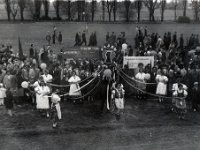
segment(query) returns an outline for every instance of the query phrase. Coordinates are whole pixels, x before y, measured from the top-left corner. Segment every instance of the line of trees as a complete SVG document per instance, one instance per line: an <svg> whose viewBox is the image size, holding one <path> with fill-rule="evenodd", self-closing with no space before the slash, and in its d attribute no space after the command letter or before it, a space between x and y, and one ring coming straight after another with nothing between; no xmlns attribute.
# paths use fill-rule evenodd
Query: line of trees
<svg viewBox="0 0 200 150"><path fill-rule="evenodd" d="M167 3L166 0L125 0L120 2L116 0L102 0L100 3L95 0L89 0L91 1L83 0L76 0L78 1L70 0L53 0L53 6L55 10L55 20L61 20L61 14L65 14L67 16L66 20L70 21L74 20L76 15L77 21L94 21L97 10L100 9L102 10L102 20L105 21L106 13L108 17L108 21L116 21L119 14L119 10L124 17L126 22L128 22L131 20L131 16L136 15L137 17L137 21L140 22L141 18L141 11L143 7L147 8L149 16L149 21L154 22L155 20L155 10L160 8L161 16L160 20L164 22L164 17L165 11L167 7ZM16 16L20 14L21 21L24 21L24 13L26 9L29 14L31 19L36 20L50 20L49 14L50 6L50 0L3 0L5 5L5 9L7 14L8 21L12 20L16 20ZM183 17L187 17L187 12L188 0L173 0L174 18L175 22L177 19L177 5L181 5L183 12ZM194 13L194 20L199 21L200 4L200 0L192 0L192 9ZM43 11L43 17L41 15Z"/></svg>

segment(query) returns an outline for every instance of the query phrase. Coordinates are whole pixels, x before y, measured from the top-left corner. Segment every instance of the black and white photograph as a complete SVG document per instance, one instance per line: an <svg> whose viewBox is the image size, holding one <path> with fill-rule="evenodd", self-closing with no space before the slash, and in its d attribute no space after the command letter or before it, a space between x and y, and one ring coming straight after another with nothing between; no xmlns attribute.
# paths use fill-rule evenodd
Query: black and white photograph
<svg viewBox="0 0 200 150"><path fill-rule="evenodd" d="M200 0L0 0L0 150L200 150L200 43Z"/></svg>

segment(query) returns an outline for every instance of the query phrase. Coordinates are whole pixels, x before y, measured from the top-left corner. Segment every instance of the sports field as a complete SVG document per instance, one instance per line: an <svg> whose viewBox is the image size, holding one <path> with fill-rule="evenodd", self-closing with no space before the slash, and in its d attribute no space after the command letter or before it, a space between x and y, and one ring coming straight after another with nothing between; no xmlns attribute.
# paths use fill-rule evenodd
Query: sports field
<svg viewBox="0 0 200 150"><path fill-rule="evenodd" d="M41 22L37 23L23 23L25 24L19 23L15 24L5 23L0 23L0 44L12 44L16 52L18 51L18 37L21 37L22 46L25 53L26 53L32 42L35 46L35 47L40 48L47 44L45 37L48 31L53 32L53 26L56 25L58 31L61 31L63 35L63 45L59 46L58 45L53 49L58 50L60 46L65 48L63 49L67 50L67 47L73 47L75 39L75 34L78 32L82 32L86 27L86 23L73 23L61 22L57 23L49 22ZM105 37L108 32L114 32L117 36L121 31L126 33L127 42L132 45L134 45L134 38L136 30L135 31L136 26L146 27L147 25L149 32L158 32L161 36L165 32L171 31L172 33L176 31L179 34L183 33L185 37L190 37L191 33L198 34L200 33L199 24L101 24L95 23L93 24L88 24L87 40L89 40L89 37L92 32L96 32L97 36L98 46L102 46L105 42Z"/></svg>

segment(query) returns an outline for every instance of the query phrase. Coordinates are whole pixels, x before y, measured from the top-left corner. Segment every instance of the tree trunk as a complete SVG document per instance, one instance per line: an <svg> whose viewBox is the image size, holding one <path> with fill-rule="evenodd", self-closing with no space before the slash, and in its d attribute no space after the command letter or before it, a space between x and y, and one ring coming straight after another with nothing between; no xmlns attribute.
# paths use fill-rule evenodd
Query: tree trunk
<svg viewBox="0 0 200 150"><path fill-rule="evenodd" d="M175 6L174 13L174 18L176 22L177 19L176 8Z"/></svg>
<svg viewBox="0 0 200 150"><path fill-rule="evenodd" d="M140 9L138 9L138 16L137 19L138 17L138 22L140 22Z"/></svg>
<svg viewBox="0 0 200 150"><path fill-rule="evenodd" d="M68 20L71 21L71 1L68 1Z"/></svg>
<svg viewBox="0 0 200 150"><path fill-rule="evenodd" d="M20 11L21 21L24 21L24 10L20 9Z"/></svg>
<svg viewBox="0 0 200 150"><path fill-rule="evenodd" d="M102 1L102 18L104 22L105 20L105 1Z"/></svg>
<svg viewBox="0 0 200 150"><path fill-rule="evenodd" d="M162 10L161 15L161 22L165 21L164 20L164 10Z"/></svg>
<svg viewBox="0 0 200 150"><path fill-rule="evenodd" d="M111 20L111 12L108 12L109 18L109 23Z"/></svg>
<svg viewBox="0 0 200 150"><path fill-rule="evenodd" d="M151 14L151 10L149 10L149 19L150 23L152 21L151 18L152 20Z"/></svg>
<svg viewBox="0 0 200 150"><path fill-rule="evenodd" d="M6 8L8 20L9 22L11 19L11 15L9 14L11 14L10 1L9 0L5 0L6 6Z"/></svg>
<svg viewBox="0 0 200 150"><path fill-rule="evenodd" d="M126 22L129 22L129 9L127 9L126 12Z"/></svg>
<svg viewBox="0 0 200 150"><path fill-rule="evenodd" d="M56 11L57 20L58 19L60 19L60 11L59 13L60 7L60 1L58 0L56 6L57 4L56 8L57 6Z"/></svg>
<svg viewBox="0 0 200 150"><path fill-rule="evenodd" d="M187 4L187 0L184 0L183 3L183 16L186 17Z"/></svg>
<svg viewBox="0 0 200 150"><path fill-rule="evenodd" d="M93 23L94 20L94 10L92 13L92 18L91 19Z"/></svg>
<svg viewBox="0 0 200 150"><path fill-rule="evenodd" d="M114 0L113 5L114 6L113 9L113 18L115 22L116 20L116 11L117 7L116 9L117 5L117 4L115 0Z"/></svg>

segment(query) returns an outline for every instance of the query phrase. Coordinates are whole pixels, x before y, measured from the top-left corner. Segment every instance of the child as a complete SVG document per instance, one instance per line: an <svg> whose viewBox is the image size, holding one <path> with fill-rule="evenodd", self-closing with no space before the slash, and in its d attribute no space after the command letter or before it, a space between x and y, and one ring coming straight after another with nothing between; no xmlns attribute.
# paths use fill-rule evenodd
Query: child
<svg viewBox="0 0 200 150"><path fill-rule="evenodd" d="M5 106L8 111L9 116L11 116L12 118L13 114L12 112L13 106L13 95L11 91L9 90L11 89L7 89L6 94L5 102Z"/></svg>
<svg viewBox="0 0 200 150"><path fill-rule="evenodd" d="M114 99L116 108L117 110L116 115L116 119L119 120L120 118L120 114L123 113L124 107L124 96L125 92L123 88L123 85L119 83L117 83L113 91L112 92L112 99Z"/></svg>
<svg viewBox="0 0 200 150"><path fill-rule="evenodd" d="M177 90L174 90L173 95L175 99L174 98L175 102L175 106L176 112L178 115L179 119L184 119L185 117L186 111L187 113L186 106L187 108L185 99L188 94L186 90L183 85L184 84L180 84L179 82Z"/></svg>
<svg viewBox="0 0 200 150"><path fill-rule="evenodd" d="M3 86L3 84L0 84L0 106L3 106L4 104L4 99L6 96L6 90Z"/></svg>
<svg viewBox="0 0 200 150"><path fill-rule="evenodd" d="M51 106L53 121L53 128L56 128L57 126L57 121L60 120L61 120L62 116L61 117L61 112L60 103L59 103L61 98L60 97L60 96L55 93L52 93L51 98L51 102L52 102Z"/></svg>

